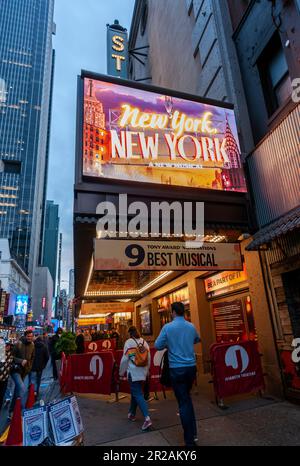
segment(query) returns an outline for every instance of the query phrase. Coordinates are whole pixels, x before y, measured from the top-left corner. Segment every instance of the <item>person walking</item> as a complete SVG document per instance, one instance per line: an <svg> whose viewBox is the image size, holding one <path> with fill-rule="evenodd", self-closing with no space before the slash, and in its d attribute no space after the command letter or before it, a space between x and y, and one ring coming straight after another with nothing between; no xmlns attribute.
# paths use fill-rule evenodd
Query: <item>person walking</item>
<svg viewBox="0 0 300 466"><path fill-rule="evenodd" d="M91 342L92 340L91 333L90 335L90 330L88 329L87 328L84 332L84 341L87 342Z"/></svg>
<svg viewBox="0 0 300 466"><path fill-rule="evenodd" d="M44 330L42 338L44 343L46 344L48 350L49 348L49 338L48 333L49 332L45 331Z"/></svg>
<svg viewBox="0 0 300 466"><path fill-rule="evenodd" d="M135 326L131 326L128 330L129 335L129 339L126 340L124 347L123 355L120 364L120 368L119 372L122 377L127 370L127 376L130 387L131 397L131 402L128 414L128 418L131 422L136 420L136 413L137 407L139 407L144 417L144 422L142 426L142 431L147 431L152 424L152 422L150 418L147 404L144 398L142 387L144 381L146 380L150 365L150 351L147 342L141 338ZM144 362L139 361L141 354Z"/></svg>
<svg viewBox="0 0 300 466"><path fill-rule="evenodd" d="M4 361L0 361L0 411L1 411L3 404L4 398L6 391L10 374L14 359L13 358L11 348L9 341L5 341L5 359Z"/></svg>
<svg viewBox="0 0 300 466"><path fill-rule="evenodd" d="M84 337L84 336L81 329L77 329L76 331L76 335L77 335L75 340L76 348L76 353L78 354L82 354L85 352Z"/></svg>
<svg viewBox="0 0 300 466"><path fill-rule="evenodd" d="M9 417L11 417L15 406L16 399L19 397L21 398L21 405L23 410L25 408L27 388L25 381L26 376L29 375L32 369L33 359L34 361L35 347L33 341L34 336L32 330L26 330L23 337L15 344L13 348L12 353L14 360L13 365L11 371L11 376L15 384L14 391L11 403L9 410Z"/></svg>
<svg viewBox="0 0 300 466"><path fill-rule="evenodd" d="M34 344L35 346L35 354L33 362L32 369L33 380L35 387L35 395L38 399L42 375L43 371L48 363L49 357L49 353L48 348L41 336L38 336L35 340Z"/></svg>
<svg viewBox="0 0 300 466"><path fill-rule="evenodd" d="M49 350L51 358L52 367L53 375L53 379L57 381L58 377L56 362L59 358L59 356L56 351L55 346L57 342L61 336L63 332L63 328L58 328L56 332L52 337L49 343Z"/></svg>
<svg viewBox="0 0 300 466"><path fill-rule="evenodd" d="M193 324L185 320L184 315L184 305L180 302L176 302L171 305L173 321L164 325L154 345L157 350L168 349L168 353L170 376L172 387L178 403L180 417L184 433L185 446L193 446L197 440L197 430L194 410L190 392L196 377L196 360L194 350L194 344L199 343L201 340Z"/></svg>

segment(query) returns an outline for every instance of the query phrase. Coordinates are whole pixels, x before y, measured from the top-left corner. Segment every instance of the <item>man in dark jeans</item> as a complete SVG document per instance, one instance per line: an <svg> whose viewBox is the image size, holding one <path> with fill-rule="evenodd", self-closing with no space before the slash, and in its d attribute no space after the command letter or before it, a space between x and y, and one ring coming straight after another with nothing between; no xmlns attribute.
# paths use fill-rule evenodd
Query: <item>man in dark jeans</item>
<svg viewBox="0 0 300 466"><path fill-rule="evenodd" d="M168 350L171 383L178 403L181 422L184 430L184 438L186 446L194 446L197 439L197 431L195 415L192 400L190 394L191 389L196 376L196 360L194 350L194 344L199 343L200 338L193 324L185 320L184 315L184 305L180 302L176 302L171 305L173 321L164 325L155 343L155 348L159 350L167 348Z"/></svg>

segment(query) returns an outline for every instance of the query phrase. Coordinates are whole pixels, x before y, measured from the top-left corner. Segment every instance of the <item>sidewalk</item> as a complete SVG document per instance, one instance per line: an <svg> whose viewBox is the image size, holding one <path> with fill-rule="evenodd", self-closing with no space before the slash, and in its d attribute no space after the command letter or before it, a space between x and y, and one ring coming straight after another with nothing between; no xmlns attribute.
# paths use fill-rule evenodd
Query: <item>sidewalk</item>
<svg viewBox="0 0 300 466"><path fill-rule="evenodd" d="M230 405L227 410L220 410L213 401L212 387L203 381L198 393L193 395L194 404L198 428L198 446L237 445L300 445L300 407L289 402L272 399L259 398L251 394L244 399L226 400ZM159 400L150 401L150 414L153 424L153 430L145 433L141 432L142 416L137 413L137 421L133 423L127 420L129 400L128 396L117 403L110 403L111 397L96 395L77 395L80 411L85 429L84 436L84 445L113 446L183 446L183 435L179 417L177 413L177 404L172 392L167 392L167 400L163 400L163 395L159 392Z"/></svg>

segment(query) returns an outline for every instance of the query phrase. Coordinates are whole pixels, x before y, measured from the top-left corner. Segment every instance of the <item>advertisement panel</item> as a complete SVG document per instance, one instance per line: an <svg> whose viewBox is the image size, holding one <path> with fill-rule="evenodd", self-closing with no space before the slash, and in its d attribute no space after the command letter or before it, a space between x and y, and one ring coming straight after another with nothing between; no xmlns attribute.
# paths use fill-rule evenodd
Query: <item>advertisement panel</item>
<svg viewBox="0 0 300 466"><path fill-rule="evenodd" d="M232 109L200 101L195 97L186 95L182 98L130 86L125 82L118 84L113 80L84 78L83 141L83 175L114 180L131 181L209 189L246 192L246 185L240 157L240 149L234 113Z"/></svg>
<svg viewBox="0 0 300 466"><path fill-rule="evenodd" d="M134 304L130 302L124 303L126 302L103 302L99 303L83 303L81 307L80 317L89 315L90 316L94 314L109 313L130 312L134 312Z"/></svg>
<svg viewBox="0 0 300 466"><path fill-rule="evenodd" d="M29 298L28 295L18 295L16 301L15 315L26 315L28 311Z"/></svg>
<svg viewBox="0 0 300 466"><path fill-rule="evenodd" d="M237 288L247 284L247 279L248 279L246 271L245 263L242 271L225 271L214 275L204 280L205 290L209 297L216 296L225 292L227 293Z"/></svg>
<svg viewBox="0 0 300 466"><path fill-rule="evenodd" d="M94 266L95 270L184 270L188 271L195 270L242 270L240 246L238 243L203 243L202 247L193 249L191 248L185 248L185 243L181 242L163 241L152 241L118 240L95 239Z"/></svg>

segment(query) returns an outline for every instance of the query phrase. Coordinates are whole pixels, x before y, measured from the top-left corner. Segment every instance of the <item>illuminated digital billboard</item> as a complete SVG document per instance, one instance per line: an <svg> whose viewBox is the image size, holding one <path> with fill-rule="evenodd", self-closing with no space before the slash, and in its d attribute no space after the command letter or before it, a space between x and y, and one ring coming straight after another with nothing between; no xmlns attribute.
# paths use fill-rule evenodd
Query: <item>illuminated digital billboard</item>
<svg viewBox="0 0 300 466"><path fill-rule="evenodd" d="M18 295L16 299L16 302L15 315L26 315L28 311L28 305L29 299L28 295Z"/></svg>
<svg viewBox="0 0 300 466"><path fill-rule="evenodd" d="M105 179L141 182L197 188L246 192L246 185L240 157L240 149L234 113L233 109L195 100L163 94L139 88L104 80L92 79L84 77L83 120L83 175Z"/></svg>

